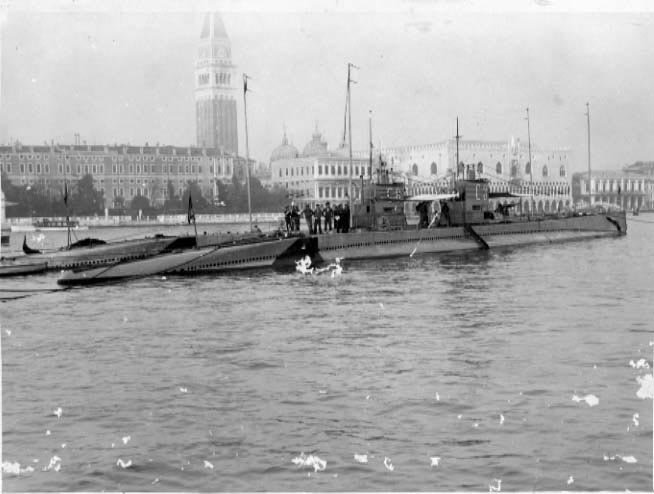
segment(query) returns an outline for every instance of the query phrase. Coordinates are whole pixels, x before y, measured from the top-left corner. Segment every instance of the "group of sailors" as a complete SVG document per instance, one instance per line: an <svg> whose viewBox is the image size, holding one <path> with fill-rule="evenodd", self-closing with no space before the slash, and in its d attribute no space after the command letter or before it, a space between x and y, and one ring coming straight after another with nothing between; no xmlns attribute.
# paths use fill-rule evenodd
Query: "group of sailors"
<svg viewBox="0 0 654 494"><path fill-rule="evenodd" d="M320 234L330 232L335 229L337 233L345 233L349 232L350 226L350 210L348 204L338 204L332 208L330 202L326 202L324 207L317 203L312 209L308 202L302 210L293 202L284 208L284 218L287 234L300 231L300 216L304 216L307 227L310 234Z"/></svg>
<svg viewBox="0 0 654 494"><path fill-rule="evenodd" d="M419 216L418 228L431 228L437 226L450 226L451 222L449 208L446 202L434 201L430 203L429 201L424 201L417 204L415 208Z"/></svg>

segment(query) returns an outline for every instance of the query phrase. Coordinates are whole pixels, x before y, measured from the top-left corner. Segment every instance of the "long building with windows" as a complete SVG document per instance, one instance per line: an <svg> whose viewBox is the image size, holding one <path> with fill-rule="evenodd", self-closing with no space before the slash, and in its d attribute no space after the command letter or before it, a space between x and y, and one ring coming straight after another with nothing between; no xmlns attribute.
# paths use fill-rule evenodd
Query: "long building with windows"
<svg viewBox="0 0 654 494"><path fill-rule="evenodd" d="M306 144L301 153L293 145L289 144L285 132L281 144L271 153L270 164L270 180L272 184L280 186L286 190L288 195L301 204L308 203L312 204L329 202L333 204L345 203L349 201L349 185L352 180L353 200L360 199L362 178L369 179L369 172L368 159L353 158L351 171L350 169L349 150L342 146L335 150L329 150L327 142L323 140L322 135L316 127L311 140Z"/></svg>
<svg viewBox="0 0 654 494"><path fill-rule="evenodd" d="M80 143L76 133L74 145L23 145L18 142L0 147L0 169L15 186L38 186L53 197L61 193L65 181L71 186L86 174L92 174L95 188L104 192L106 207L125 207L137 196L146 196L154 206L161 206L168 197L168 181L172 183L175 194L181 196L189 181L197 181L205 198L218 202L216 181L229 183L234 175L240 181L245 180L245 159L238 156L237 112L236 107L237 84L235 70L231 57L231 44L221 17L216 13L204 15L194 72L197 146L187 147L172 146L88 145Z"/></svg>
<svg viewBox="0 0 654 494"><path fill-rule="evenodd" d="M530 162L527 146L515 139L504 141L484 141L460 140L458 144L458 167L457 162L457 143L454 138L432 144L381 148L373 151L374 161L370 167L369 150L355 152L352 164L354 200L360 198L361 180L375 176L380 156L395 177L405 181L409 195L446 191L455 177L484 178L490 181L492 191L510 191L532 195L531 199L523 201L517 208L517 212L556 212L572 206L571 181L569 170L570 151L566 149L545 149L532 145L531 151L533 166ZM307 202L345 202L350 179L349 154L345 146L330 152L317 129L301 153L289 143L285 133L281 144L272 152L270 162L272 183L283 186L292 194L303 197Z"/></svg>
<svg viewBox="0 0 654 494"><path fill-rule="evenodd" d="M65 181L71 186L85 175L92 175L95 188L104 192L105 207L124 207L137 196L146 196L152 205L161 206L168 197L168 181L172 183L176 195L181 196L189 181L196 181L200 187L204 197L218 202L216 182L231 183L233 175L244 181L245 159L218 150L194 147L110 145L22 145L18 143L12 146L0 146L0 170L17 186L38 186L53 197L62 193Z"/></svg>
<svg viewBox="0 0 654 494"><path fill-rule="evenodd" d="M405 178L408 184L410 193L426 193L444 189L456 177L483 178L489 180L491 191L497 192L510 190L517 193L532 195L532 199L518 205L518 212L555 212L572 206L571 181L569 170L570 150L566 148L545 149L532 144L530 161L528 147L518 139L511 138L504 141L458 140L458 167L457 163L457 139L450 139L431 144L382 148L381 153L391 169Z"/></svg>
<svg viewBox="0 0 654 494"><path fill-rule="evenodd" d="M587 172L573 174L573 197L576 203L592 204L613 205L629 211L638 210L654 210L654 162L638 162L618 170L591 170L590 185Z"/></svg>

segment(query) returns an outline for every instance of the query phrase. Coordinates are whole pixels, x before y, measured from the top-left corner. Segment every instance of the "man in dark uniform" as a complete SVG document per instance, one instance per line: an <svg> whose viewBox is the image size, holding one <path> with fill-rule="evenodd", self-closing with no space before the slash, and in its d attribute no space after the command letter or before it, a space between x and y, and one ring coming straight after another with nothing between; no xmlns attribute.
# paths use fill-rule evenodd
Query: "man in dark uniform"
<svg viewBox="0 0 654 494"><path fill-rule="evenodd" d="M311 234L315 233L313 229L313 222L312 220L313 212L310 207L308 203L307 203L304 208L303 212L308 228L310 234Z"/></svg>
<svg viewBox="0 0 654 494"><path fill-rule="evenodd" d="M314 217L314 233L317 233L322 234L322 218L323 212L321 207L320 204L316 204L316 206L314 212L313 211Z"/></svg>
<svg viewBox="0 0 654 494"><path fill-rule="evenodd" d="M324 228L325 232L330 231L332 231L332 225L333 211L330 206L330 202L327 202L323 212L324 216Z"/></svg>
<svg viewBox="0 0 654 494"><path fill-rule="evenodd" d="M343 211L341 215L341 224L343 233L347 233L349 232L350 224L350 212L349 205L346 203L343 208Z"/></svg>
<svg viewBox="0 0 654 494"><path fill-rule="evenodd" d="M342 212L342 205L338 204L334 209L334 225L337 233L340 233L342 228L341 218Z"/></svg>

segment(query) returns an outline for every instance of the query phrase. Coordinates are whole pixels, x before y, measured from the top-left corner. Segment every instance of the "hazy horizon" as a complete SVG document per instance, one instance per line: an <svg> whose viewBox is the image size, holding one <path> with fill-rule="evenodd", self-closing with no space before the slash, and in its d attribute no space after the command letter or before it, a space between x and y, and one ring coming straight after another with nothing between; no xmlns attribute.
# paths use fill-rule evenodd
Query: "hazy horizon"
<svg viewBox="0 0 654 494"><path fill-rule="evenodd" d="M530 109L531 140L534 146L572 148L572 171L583 171L587 165L586 101L590 103L593 168L614 169L638 161L654 161L654 88L649 79L654 58L654 14L650 12L585 11L563 12L554 1L523 2L526 8L491 12L474 9L475 2L446 1L389 3L392 7L377 11L369 1L357 10L347 3L316 3L301 9L296 2L266 7L262 3L228 2L179 4L142 2L130 10L129 4L78 2L72 7L68 4L33 2L6 10L2 33L0 112L0 139L35 144L53 141L72 144L75 132L90 144L166 144L182 146L195 145L194 65L204 11L220 11L232 46L232 60L238 70L251 76L248 110L250 156L266 163L286 129L289 139L301 152L317 125L332 150L339 145L343 128L347 63L355 63L352 109L353 148L365 150L368 140L368 113L372 110L374 144L388 146L435 143L454 136L457 115L463 139L496 140L527 139L526 108ZM245 155L242 92L238 91L239 154Z"/></svg>

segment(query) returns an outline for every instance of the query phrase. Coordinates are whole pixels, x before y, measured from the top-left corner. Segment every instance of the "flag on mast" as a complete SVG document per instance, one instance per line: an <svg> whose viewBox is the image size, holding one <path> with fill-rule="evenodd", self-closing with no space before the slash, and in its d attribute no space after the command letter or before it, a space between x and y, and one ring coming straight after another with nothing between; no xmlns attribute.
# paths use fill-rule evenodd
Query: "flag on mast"
<svg viewBox="0 0 654 494"><path fill-rule="evenodd" d="M192 199L190 192L189 194L188 211L187 216L188 224L191 224L192 221L195 222L195 216L193 208Z"/></svg>

